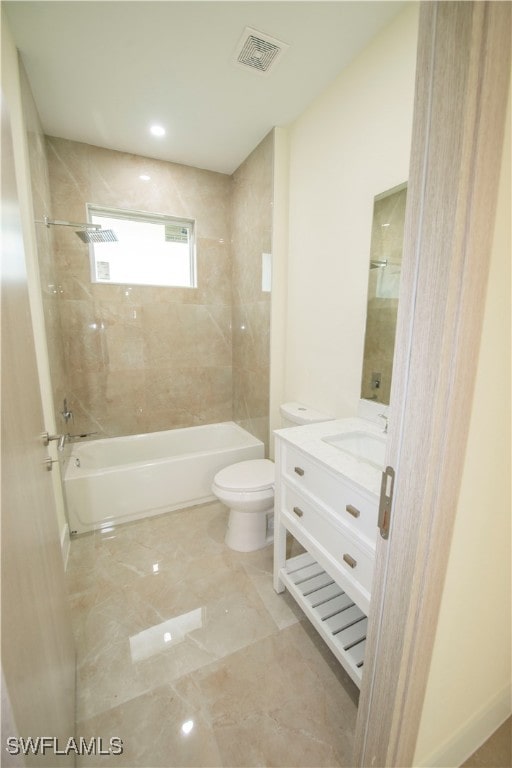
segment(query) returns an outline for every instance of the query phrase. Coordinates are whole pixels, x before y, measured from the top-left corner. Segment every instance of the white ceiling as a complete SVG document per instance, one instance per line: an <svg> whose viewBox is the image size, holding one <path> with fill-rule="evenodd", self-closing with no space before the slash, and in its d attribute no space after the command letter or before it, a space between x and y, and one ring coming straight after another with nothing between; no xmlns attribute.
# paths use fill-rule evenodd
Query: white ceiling
<svg viewBox="0 0 512 768"><path fill-rule="evenodd" d="M367 43L401 9L403 2L375 1L243 1L189 0L185 2L147 1L29 2L3 2L17 47L19 47L46 134L231 174L274 125L285 125L297 118ZM246 25L290 45L271 73L265 76L233 64L233 54ZM147 131L154 122L167 128L164 138L155 138Z"/></svg>

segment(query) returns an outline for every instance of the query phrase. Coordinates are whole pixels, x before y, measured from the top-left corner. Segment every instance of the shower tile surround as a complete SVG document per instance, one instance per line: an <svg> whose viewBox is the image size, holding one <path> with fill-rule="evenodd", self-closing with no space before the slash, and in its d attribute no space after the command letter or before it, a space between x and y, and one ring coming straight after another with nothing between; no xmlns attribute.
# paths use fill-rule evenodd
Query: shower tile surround
<svg viewBox="0 0 512 768"><path fill-rule="evenodd" d="M105 741L114 736L123 739L124 755L101 758L101 764L144 768L162 766L351 766L358 691L290 597L276 595L272 587L272 545L255 553L235 553L223 545L227 512L221 504L211 503L84 536L74 540L67 574L77 648L77 735L88 738L101 735ZM78 765L91 765L91 757L82 757Z"/></svg>
<svg viewBox="0 0 512 768"><path fill-rule="evenodd" d="M196 219L198 289L104 285L90 283L88 250L69 228L44 229L53 239L60 326L60 335L47 326L53 344L60 347L65 371L54 384L56 408L61 409L64 393L75 415L71 432L93 431L112 436L149 432L233 419L268 444L269 296L261 291L261 251L270 251L273 135L269 134L232 177L221 174L46 136L52 218L84 222L87 202L110 207L162 213ZM138 179L143 172L151 177L150 182Z"/></svg>

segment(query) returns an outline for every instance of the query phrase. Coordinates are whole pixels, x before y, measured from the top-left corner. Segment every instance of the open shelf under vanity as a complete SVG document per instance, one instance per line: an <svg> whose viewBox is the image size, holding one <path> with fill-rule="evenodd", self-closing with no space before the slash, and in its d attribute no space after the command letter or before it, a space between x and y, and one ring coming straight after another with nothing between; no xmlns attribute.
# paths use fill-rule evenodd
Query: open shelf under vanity
<svg viewBox="0 0 512 768"><path fill-rule="evenodd" d="M279 572L280 578L324 640L357 685L360 687L366 642L367 617L353 601L308 552L287 560L284 567Z"/></svg>

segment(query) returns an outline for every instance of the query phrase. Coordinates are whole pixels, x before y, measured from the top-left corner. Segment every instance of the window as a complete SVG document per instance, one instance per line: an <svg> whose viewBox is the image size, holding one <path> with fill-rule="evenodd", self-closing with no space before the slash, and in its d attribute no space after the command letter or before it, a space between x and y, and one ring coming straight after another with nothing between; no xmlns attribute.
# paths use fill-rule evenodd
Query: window
<svg viewBox="0 0 512 768"><path fill-rule="evenodd" d="M90 247L91 269L91 281L95 283L190 287L196 287L194 224L192 220L176 218L164 215L133 211L102 208L90 205L88 209L89 221L115 233L117 241L91 242Z"/></svg>

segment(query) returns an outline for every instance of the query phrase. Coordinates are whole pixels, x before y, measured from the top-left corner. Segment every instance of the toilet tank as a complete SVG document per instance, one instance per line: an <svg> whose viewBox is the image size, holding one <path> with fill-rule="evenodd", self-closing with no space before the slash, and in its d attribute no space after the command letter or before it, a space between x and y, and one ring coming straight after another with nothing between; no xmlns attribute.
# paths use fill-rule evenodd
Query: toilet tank
<svg viewBox="0 0 512 768"><path fill-rule="evenodd" d="M281 423L281 427L291 427L308 424L332 420L333 417L297 402L291 402L280 405Z"/></svg>

